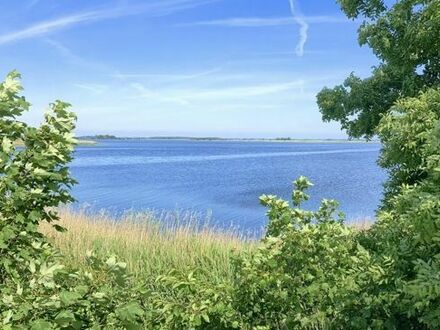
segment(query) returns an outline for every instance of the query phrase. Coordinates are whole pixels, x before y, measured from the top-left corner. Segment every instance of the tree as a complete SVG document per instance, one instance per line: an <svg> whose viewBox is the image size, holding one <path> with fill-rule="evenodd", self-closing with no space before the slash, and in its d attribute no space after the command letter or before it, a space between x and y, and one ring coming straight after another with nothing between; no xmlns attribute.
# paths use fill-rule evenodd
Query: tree
<svg viewBox="0 0 440 330"><path fill-rule="evenodd" d="M440 89L430 89L426 92L422 93L417 97L413 98L403 98L396 102L391 111L382 118L377 129L377 133L382 142L383 146L379 160L379 164L388 170L390 177L386 184L385 201L399 192L402 186L407 185L415 185L427 179L429 175L429 165L431 161L431 155L439 154L440 149L435 149L431 141L436 131L434 130L440 128Z"/></svg>
<svg viewBox="0 0 440 330"><path fill-rule="evenodd" d="M376 128L383 115L387 113L399 98L417 96L419 92L440 85L440 0L398 0L391 6L387 6L384 0L337 0L345 13L350 19L365 19L358 31L358 38L361 46L368 45L381 62L373 68L371 77L363 79L353 73L340 85L330 88L324 88L317 96L318 105L324 121L339 121L350 137L362 137L371 138L376 132Z"/></svg>
<svg viewBox="0 0 440 330"><path fill-rule="evenodd" d="M53 222L59 219L54 207L60 204L73 201L68 189L76 182L70 177L67 165L72 159L71 155L75 141L72 132L75 126L75 115L69 111L69 104L59 101L54 102L45 116L44 123L38 128L31 127L16 119L29 109L29 104L24 97L19 95L21 88L18 72L11 72L0 86L0 139L1 143L0 158L0 254L2 258L0 264L0 286L5 281L9 272L13 270L17 274L38 256L43 254L43 247L48 248L43 237L38 231L38 224L42 221ZM23 148L18 148L13 144L17 140L21 140L24 144ZM62 228L54 223L55 229L62 230Z"/></svg>
<svg viewBox="0 0 440 330"><path fill-rule="evenodd" d="M56 224L58 219L57 206L74 201L69 191L75 181L70 174L68 165L71 160L75 142L73 135L76 117L67 103L58 100L51 104L42 124L38 127L32 127L19 120L21 114L29 109L29 104L20 93L22 89L18 73L14 71L7 76L4 82L0 82L0 295L0 329L43 329L66 328L72 329L93 328L136 328L143 313L139 303L141 294L140 288L131 288L130 278L126 273L126 264L119 262L112 256L106 260L95 257L91 252L86 258L90 267L86 270L67 269L62 263L62 258L46 237L39 232L39 225L43 222L50 222L57 230L64 231L62 227ZM14 144L18 140L22 141L23 146L18 147Z"/></svg>

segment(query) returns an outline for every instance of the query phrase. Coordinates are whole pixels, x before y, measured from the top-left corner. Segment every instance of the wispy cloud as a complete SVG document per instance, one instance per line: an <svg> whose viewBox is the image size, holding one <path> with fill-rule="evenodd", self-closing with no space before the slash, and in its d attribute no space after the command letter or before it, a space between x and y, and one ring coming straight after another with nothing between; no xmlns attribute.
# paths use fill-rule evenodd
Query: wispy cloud
<svg viewBox="0 0 440 330"><path fill-rule="evenodd" d="M103 84L99 84L81 83L76 83L78 84L74 84L74 86L88 91L93 93L94 94L101 94L105 92L109 89L109 86Z"/></svg>
<svg viewBox="0 0 440 330"><path fill-rule="evenodd" d="M194 102L224 102L234 100L242 100L248 97L259 97L291 91L298 92L291 94L300 97L311 98L304 90L305 80L296 80L292 81L266 84L246 85L231 87L195 88L158 88L154 89L148 88L139 83L133 83L130 85L136 92L135 98L140 98L151 101L169 102L181 105L189 105Z"/></svg>
<svg viewBox="0 0 440 330"><path fill-rule="evenodd" d="M342 16L304 16L300 10L296 0L288 0L291 14L291 17L240 17L220 19L201 21L179 24L179 26L212 26L235 27L260 27L275 26L292 25L296 24L299 25L299 39L295 49L296 56L304 56L304 48L308 38L309 24L347 23L348 22L353 22Z"/></svg>
<svg viewBox="0 0 440 330"><path fill-rule="evenodd" d="M72 51L71 49L64 44L52 39L48 38L44 38L44 42L51 46L66 62L88 69L99 72L108 76L116 71L113 68L101 61L93 61L85 58Z"/></svg>
<svg viewBox="0 0 440 330"><path fill-rule="evenodd" d="M46 35L61 29L84 23L132 15L143 14L147 14L152 17L164 16L182 10L188 9L215 1L216 0L162 0L147 4L118 7L103 8L61 17L41 22L20 30L15 31L0 35L0 45L25 39Z"/></svg>
<svg viewBox="0 0 440 330"><path fill-rule="evenodd" d="M41 0L31 0L26 4L26 8L29 9L37 5L40 1Z"/></svg>
<svg viewBox="0 0 440 330"><path fill-rule="evenodd" d="M6 34L0 35L0 44L5 44L11 42L43 35L47 34L56 30L58 30L68 26L95 19L98 19L99 12L91 12L87 13L79 14L75 15L67 16L49 21L45 21L34 25L24 29L12 32Z"/></svg>
<svg viewBox="0 0 440 330"><path fill-rule="evenodd" d="M159 91L148 88L139 83L133 83L129 85L137 92L135 98L139 98L146 99L152 101L156 101L164 103L172 103L184 106L190 105L189 104L188 100L177 95L173 95L173 93L163 93L163 91Z"/></svg>
<svg viewBox="0 0 440 330"><path fill-rule="evenodd" d="M298 56L303 56L304 52L304 47L306 42L308 38L308 30L309 26L300 12L296 7L295 4L295 0L289 0L289 2L291 13L296 22L300 27L299 33L300 37L296 47L295 51Z"/></svg>
<svg viewBox="0 0 440 330"><path fill-rule="evenodd" d="M61 56L69 62L82 66L87 67L91 67L95 67L94 63L93 65L89 62L84 59L71 51L70 48L67 47L63 44L59 42L49 38L45 38L44 41L45 42L58 52Z"/></svg>
<svg viewBox="0 0 440 330"><path fill-rule="evenodd" d="M210 75L221 71L220 67L207 70L189 74L172 74L150 73L116 73L111 75L112 77L120 79L141 79L145 78L149 79L153 79L157 81L164 82L162 81L168 82L181 81L194 79Z"/></svg>
<svg viewBox="0 0 440 330"><path fill-rule="evenodd" d="M288 16L290 17L274 17L270 18L258 17L242 17L222 19L214 20L202 21L186 23L179 24L178 26L212 26L235 27L260 27L275 26L292 25L297 24L296 18ZM342 16L303 16L302 18L309 24L342 23L352 22L346 18Z"/></svg>
<svg viewBox="0 0 440 330"><path fill-rule="evenodd" d="M296 89L301 88L304 83L301 79L297 81L284 82L268 84L249 85L234 87L229 87L208 89L188 90L177 90L183 95L187 94L185 98L190 99L208 100L213 99L224 99L248 97L269 95Z"/></svg>

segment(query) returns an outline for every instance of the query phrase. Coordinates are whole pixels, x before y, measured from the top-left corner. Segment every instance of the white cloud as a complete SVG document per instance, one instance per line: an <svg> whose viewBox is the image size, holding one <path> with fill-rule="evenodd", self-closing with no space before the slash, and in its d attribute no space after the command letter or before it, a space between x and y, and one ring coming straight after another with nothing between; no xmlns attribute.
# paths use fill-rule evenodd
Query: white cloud
<svg viewBox="0 0 440 330"><path fill-rule="evenodd" d="M292 91L292 97L309 99L316 94L310 93L304 91L305 80L296 80L294 81L267 84L245 85L232 87L194 88L189 89L185 88L158 88L154 89L148 88L138 83L132 83L130 86L136 91L136 95L132 98L142 98L151 101L169 102L181 105L188 105L194 102L223 102L233 100L241 100L247 98L259 97L286 92Z"/></svg>
<svg viewBox="0 0 440 330"><path fill-rule="evenodd" d="M41 22L20 30L15 31L0 35L0 45L25 39L46 35L55 31L83 23L132 15L143 14L147 14L152 17L163 16L173 13L177 11L187 9L215 1L216 0L162 0L152 3L134 6L115 7L99 9L81 13L74 14Z"/></svg>
<svg viewBox="0 0 440 330"><path fill-rule="evenodd" d="M63 58L72 63L79 64L77 65L88 67L94 67L95 65L96 64L92 64L81 57L74 53L67 47L61 43L57 41L48 38L44 40L47 44L54 48Z"/></svg>
<svg viewBox="0 0 440 330"><path fill-rule="evenodd" d="M116 73L111 75L112 77L120 79L134 79L132 78L141 79L145 78L149 79L153 79L158 82L169 82L189 80L206 76L210 75L217 72L221 71L221 68L218 67L204 71L188 74L173 74L151 73Z"/></svg>
<svg viewBox="0 0 440 330"><path fill-rule="evenodd" d="M88 13L80 14L68 16L56 19L49 21L42 22L21 30L1 35L0 36L0 44L5 44L11 42L34 37L44 35L58 29L83 22L92 20L97 18L97 12L90 12Z"/></svg>
<svg viewBox="0 0 440 330"><path fill-rule="evenodd" d="M225 99L247 97L268 95L296 89L303 85L303 81L294 81L290 82L286 82L269 84L249 85L245 86L231 87L207 89L185 90L186 89L176 91L183 95L184 98L192 100L206 100Z"/></svg>
<svg viewBox="0 0 440 330"><path fill-rule="evenodd" d="M172 93L165 93L159 90L159 91L151 89L145 87L139 83L133 83L129 85L137 92L135 98L140 98L145 99L150 101L154 101L164 103L171 103L180 105L185 106L189 105L189 103L186 99L182 98L178 95L172 95Z"/></svg>
<svg viewBox="0 0 440 330"><path fill-rule="evenodd" d="M214 20L202 21L187 23L179 24L179 26L212 26L235 27L260 27L275 26L292 25L297 24L295 17L274 17L270 18L258 17L237 17L235 18L230 18ZM304 21L310 24L342 23L352 22L345 17L339 16L302 16Z"/></svg>
<svg viewBox="0 0 440 330"><path fill-rule="evenodd" d="M66 62L71 63L84 68L96 71L103 73L107 75L116 71L113 68L106 64L102 62L94 61L89 60L75 53L69 48L63 44L59 42L45 37L44 42L45 42L56 50L57 54L58 52Z"/></svg>
<svg viewBox="0 0 440 330"><path fill-rule="evenodd" d="M298 56L303 56L304 52L304 47L306 42L308 38L308 30L309 26L300 12L296 9L294 0L289 0L289 2L291 13L296 22L300 27L299 33L300 37L296 47L295 51Z"/></svg>
<svg viewBox="0 0 440 330"><path fill-rule="evenodd" d="M95 94L101 94L108 90L109 88L109 86L102 84L81 83L75 83L74 86L91 92Z"/></svg>

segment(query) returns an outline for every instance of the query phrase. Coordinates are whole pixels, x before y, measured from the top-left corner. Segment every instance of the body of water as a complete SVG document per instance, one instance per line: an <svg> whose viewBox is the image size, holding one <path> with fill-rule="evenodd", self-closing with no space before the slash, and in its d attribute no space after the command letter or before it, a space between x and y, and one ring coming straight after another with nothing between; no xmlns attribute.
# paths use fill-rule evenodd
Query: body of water
<svg viewBox="0 0 440 330"><path fill-rule="evenodd" d="M79 183L72 191L80 206L86 204L93 210L104 210L117 214L129 210L141 211L150 210L189 210L200 213L201 218L210 213L213 223L222 226L236 226L248 230L260 229L266 223L265 208L259 205L258 197L263 194L274 194L289 200L292 190L292 181L300 175L306 175L315 185L310 189L311 199L305 206L309 208L317 207L321 198L333 198L339 200L342 209L350 220L374 217L374 212L380 200L385 175L376 164L380 145L361 143L296 143L220 141L150 140L108 140L99 142L96 146L78 147L71 167L73 175Z"/></svg>

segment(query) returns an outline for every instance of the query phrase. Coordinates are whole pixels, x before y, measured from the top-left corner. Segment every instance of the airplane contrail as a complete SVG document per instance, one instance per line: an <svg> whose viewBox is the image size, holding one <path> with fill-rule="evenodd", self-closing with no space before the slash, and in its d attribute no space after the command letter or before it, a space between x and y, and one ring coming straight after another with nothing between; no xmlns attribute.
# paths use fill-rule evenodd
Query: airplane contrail
<svg viewBox="0 0 440 330"><path fill-rule="evenodd" d="M295 51L298 57L299 56L303 56L304 52L304 47L308 37L308 30L309 26L308 24L300 13L296 13L295 2L295 0L289 0L289 2L291 13L296 23L300 26L300 30L299 31L300 37L297 45Z"/></svg>

